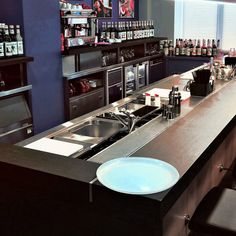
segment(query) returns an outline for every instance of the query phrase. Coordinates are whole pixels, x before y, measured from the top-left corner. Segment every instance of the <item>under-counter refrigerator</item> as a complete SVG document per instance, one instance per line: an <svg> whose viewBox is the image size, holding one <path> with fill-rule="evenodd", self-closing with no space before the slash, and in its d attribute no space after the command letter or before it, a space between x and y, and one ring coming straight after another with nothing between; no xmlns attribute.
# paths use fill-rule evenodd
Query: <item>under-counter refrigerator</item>
<svg viewBox="0 0 236 236"><path fill-rule="evenodd" d="M124 97L131 95L136 91L149 84L148 76L149 72L149 62L147 61L144 62L127 66L124 67Z"/></svg>

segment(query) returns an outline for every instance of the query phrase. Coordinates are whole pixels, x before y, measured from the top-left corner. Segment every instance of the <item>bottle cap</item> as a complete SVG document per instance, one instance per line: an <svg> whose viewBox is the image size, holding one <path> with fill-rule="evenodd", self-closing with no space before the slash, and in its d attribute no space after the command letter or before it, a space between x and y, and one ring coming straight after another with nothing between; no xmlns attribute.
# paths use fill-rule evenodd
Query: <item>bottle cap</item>
<svg viewBox="0 0 236 236"><path fill-rule="evenodd" d="M156 97L159 97L159 95L157 94L153 95Z"/></svg>
<svg viewBox="0 0 236 236"><path fill-rule="evenodd" d="M150 93L145 93L145 96L150 96Z"/></svg>

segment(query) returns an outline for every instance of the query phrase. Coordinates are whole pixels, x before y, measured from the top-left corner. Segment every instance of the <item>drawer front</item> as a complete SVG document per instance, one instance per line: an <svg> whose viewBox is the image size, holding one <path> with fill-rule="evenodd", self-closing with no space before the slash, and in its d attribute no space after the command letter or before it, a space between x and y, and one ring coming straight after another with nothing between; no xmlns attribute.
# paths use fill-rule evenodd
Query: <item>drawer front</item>
<svg viewBox="0 0 236 236"><path fill-rule="evenodd" d="M105 105L104 98L104 88L103 88L96 91L92 92L81 96L77 98L70 101L70 119L72 119L90 112L102 107L103 106Z"/></svg>

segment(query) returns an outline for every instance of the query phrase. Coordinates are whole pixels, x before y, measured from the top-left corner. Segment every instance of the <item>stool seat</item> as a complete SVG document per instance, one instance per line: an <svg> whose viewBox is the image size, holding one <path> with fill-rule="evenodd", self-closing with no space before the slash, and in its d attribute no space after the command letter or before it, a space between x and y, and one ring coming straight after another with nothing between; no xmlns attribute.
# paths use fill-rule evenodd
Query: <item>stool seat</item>
<svg viewBox="0 0 236 236"><path fill-rule="evenodd" d="M189 224L189 228L192 232L214 236L236 236L236 191L231 189L226 188L214 187L209 191L200 203L190 220Z"/></svg>

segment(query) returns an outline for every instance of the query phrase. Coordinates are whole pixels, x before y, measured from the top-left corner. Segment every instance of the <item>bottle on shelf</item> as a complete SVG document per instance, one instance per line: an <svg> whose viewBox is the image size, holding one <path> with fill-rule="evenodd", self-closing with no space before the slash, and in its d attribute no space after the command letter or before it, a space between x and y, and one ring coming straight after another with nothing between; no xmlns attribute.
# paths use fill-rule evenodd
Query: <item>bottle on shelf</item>
<svg viewBox="0 0 236 236"><path fill-rule="evenodd" d="M191 56L193 56L193 57L197 55L196 48L196 42L195 38L192 42Z"/></svg>
<svg viewBox="0 0 236 236"><path fill-rule="evenodd" d="M0 23L0 59L5 57L4 46L4 24Z"/></svg>
<svg viewBox="0 0 236 236"><path fill-rule="evenodd" d="M111 22L108 22L106 26L105 33L106 31L106 41L109 41L111 37Z"/></svg>
<svg viewBox="0 0 236 236"><path fill-rule="evenodd" d="M110 33L110 35L111 39L115 39L116 37L116 33L113 21L111 24Z"/></svg>
<svg viewBox="0 0 236 236"><path fill-rule="evenodd" d="M154 23L152 19L150 22L150 37L154 37L155 33Z"/></svg>
<svg viewBox="0 0 236 236"><path fill-rule="evenodd" d="M11 40L12 56L15 57L13 56L18 56L18 48L16 36L15 32L14 25L9 25L9 33Z"/></svg>
<svg viewBox="0 0 236 236"><path fill-rule="evenodd" d="M179 39L176 39L175 52L174 51L175 56L179 56L180 54L180 50Z"/></svg>
<svg viewBox="0 0 236 236"><path fill-rule="evenodd" d="M213 57L217 56L217 48L214 38L212 41L212 55Z"/></svg>
<svg viewBox="0 0 236 236"><path fill-rule="evenodd" d="M164 49L163 47L164 51L164 55L167 56L169 55L169 48L168 43L166 40L164 43Z"/></svg>
<svg viewBox="0 0 236 236"><path fill-rule="evenodd" d="M201 56L202 54L201 46L200 39L198 39L196 49L196 54L197 56Z"/></svg>
<svg viewBox="0 0 236 236"><path fill-rule="evenodd" d="M211 41L209 38L207 41L207 56L211 57L212 55L212 48Z"/></svg>
<svg viewBox="0 0 236 236"><path fill-rule="evenodd" d="M4 45L5 57L12 57L12 48L11 39L9 33L9 29L8 25L5 25L4 30Z"/></svg>
<svg viewBox="0 0 236 236"><path fill-rule="evenodd" d="M169 46L168 50L169 56L173 56L174 54L174 50L172 40L170 40L169 43L168 48Z"/></svg>
<svg viewBox="0 0 236 236"><path fill-rule="evenodd" d="M187 56L191 56L191 49L190 42L186 40L185 43L185 55Z"/></svg>
<svg viewBox="0 0 236 236"><path fill-rule="evenodd" d="M207 50L206 41L204 38L202 42L201 55L203 56L207 56Z"/></svg>

